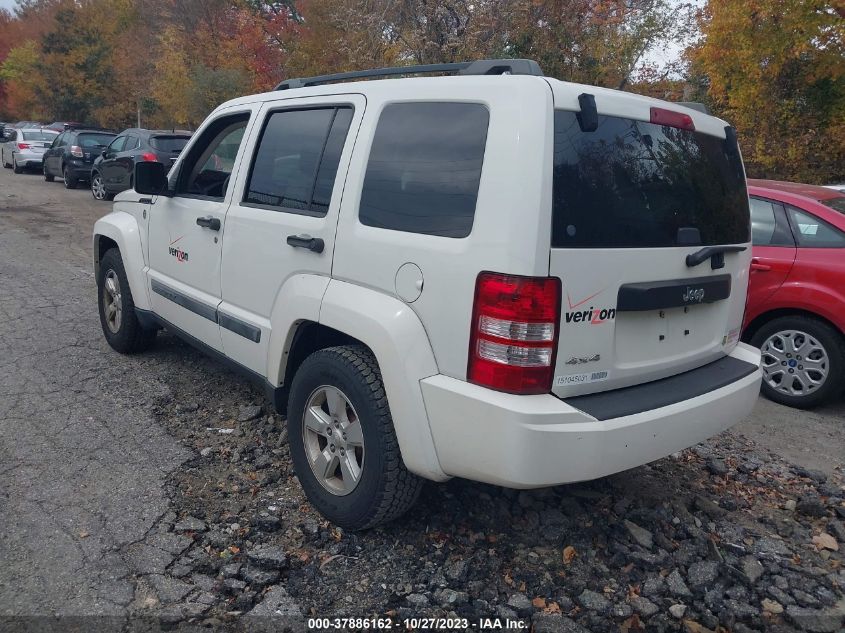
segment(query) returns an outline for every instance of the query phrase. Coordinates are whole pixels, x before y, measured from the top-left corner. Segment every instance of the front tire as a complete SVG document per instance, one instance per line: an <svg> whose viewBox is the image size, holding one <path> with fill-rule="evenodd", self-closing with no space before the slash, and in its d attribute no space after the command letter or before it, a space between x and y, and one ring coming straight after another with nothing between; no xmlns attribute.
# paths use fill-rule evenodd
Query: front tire
<svg viewBox="0 0 845 633"><path fill-rule="evenodd" d="M134 301L119 251L113 248L107 251L101 260L97 279L99 315L104 336L111 347L121 353L135 353L146 350L153 345L157 332L142 327L136 315Z"/></svg>
<svg viewBox="0 0 845 633"><path fill-rule="evenodd" d="M75 189L78 183L78 179L69 176L67 166L63 166L62 170L62 174L64 182L65 189Z"/></svg>
<svg viewBox="0 0 845 633"><path fill-rule="evenodd" d="M761 349L761 365L763 372L762 392L769 399L787 406L799 408L811 408L829 401L842 394L845 375L845 343L841 333L827 323L811 317L797 315L776 318L762 326L751 339L751 344Z"/></svg>
<svg viewBox="0 0 845 633"><path fill-rule="evenodd" d="M43 166L43 172L44 178L46 182L54 182L55 177L48 172L48 169L45 161L44 165Z"/></svg>
<svg viewBox="0 0 845 633"><path fill-rule="evenodd" d="M292 382L288 410L288 436L291 455L297 475L307 497L322 515L346 530L366 529L396 519L414 504L425 481L408 471L403 463L378 365L371 351L359 344L321 349L307 358L296 372Z"/></svg>
<svg viewBox="0 0 845 633"><path fill-rule="evenodd" d="M114 197L106 189L102 176L97 172L93 172L91 179L91 191L94 198L101 201L110 200Z"/></svg>

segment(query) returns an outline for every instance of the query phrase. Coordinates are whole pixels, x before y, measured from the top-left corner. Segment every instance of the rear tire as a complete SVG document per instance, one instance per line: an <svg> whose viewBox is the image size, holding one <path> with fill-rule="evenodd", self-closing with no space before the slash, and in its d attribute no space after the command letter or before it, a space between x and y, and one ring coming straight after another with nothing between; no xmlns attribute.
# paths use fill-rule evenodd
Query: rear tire
<svg viewBox="0 0 845 633"><path fill-rule="evenodd" d="M65 189L75 189L78 183L78 179L70 177L69 178L67 166L63 166L62 170L62 174L64 182Z"/></svg>
<svg viewBox="0 0 845 633"><path fill-rule="evenodd" d="M761 349L763 374L762 393L770 400L795 408L812 408L832 400L841 394L845 385L845 341L842 334L825 322L812 317L796 315L776 318L762 326L751 339L751 344Z"/></svg>
<svg viewBox="0 0 845 633"><path fill-rule="evenodd" d="M156 329L144 329L136 316L134 301L119 251L115 248L107 251L101 260L97 280L99 315L104 336L111 347L121 353L129 354L143 351L153 346L157 333Z"/></svg>
<svg viewBox="0 0 845 633"><path fill-rule="evenodd" d="M13 155L12 159L13 165L13 170L15 174L19 174L23 173L24 169L23 167L19 166L19 165Z"/></svg>
<svg viewBox="0 0 845 633"><path fill-rule="evenodd" d="M347 345L319 350L307 358L296 372L292 382L288 410L288 441L296 473L308 499L324 517L347 530L362 530L396 519L415 503L425 481L409 472L403 463L378 365L371 351L361 345Z"/></svg>

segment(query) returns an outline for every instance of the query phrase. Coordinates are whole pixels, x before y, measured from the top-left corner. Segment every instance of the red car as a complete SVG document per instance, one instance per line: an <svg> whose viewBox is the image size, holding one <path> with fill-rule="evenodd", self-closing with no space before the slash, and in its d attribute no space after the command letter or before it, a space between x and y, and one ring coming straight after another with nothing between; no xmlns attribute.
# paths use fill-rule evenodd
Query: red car
<svg viewBox="0 0 845 633"><path fill-rule="evenodd" d="M748 188L751 207L753 254L743 339L761 349L763 377L762 391L770 399L789 406L809 408L838 397L845 386L845 194L829 188L786 182L748 179Z"/></svg>

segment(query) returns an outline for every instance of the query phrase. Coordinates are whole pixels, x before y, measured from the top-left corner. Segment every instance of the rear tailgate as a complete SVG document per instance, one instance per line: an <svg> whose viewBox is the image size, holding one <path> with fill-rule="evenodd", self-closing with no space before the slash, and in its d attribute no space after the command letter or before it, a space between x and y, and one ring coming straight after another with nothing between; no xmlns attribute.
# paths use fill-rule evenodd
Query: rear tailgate
<svg viewBox="0 0 845 633"><path fill-rule="evenodd" d="M751 253L748 201L742 162L734 142L726 139L725 122L683 107L625 93L551 81L555 98L555 145L553 218L550 274L562 279L561 323L553 392L561 397L593 393L651 381L684 372L721 358L737 344L743 317ZM649 123L654 106L689 115L696 130ZM579 93L594 93L599 125L593 132L579 124ZM688 262L688 257L714 246L718 253Z"/></svg>

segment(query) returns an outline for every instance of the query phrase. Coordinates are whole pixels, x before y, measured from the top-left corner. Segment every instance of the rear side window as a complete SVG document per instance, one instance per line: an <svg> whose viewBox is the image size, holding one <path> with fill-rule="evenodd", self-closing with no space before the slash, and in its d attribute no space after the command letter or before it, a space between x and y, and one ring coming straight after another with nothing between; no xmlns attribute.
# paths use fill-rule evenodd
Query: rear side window
<svg viewBox="0 0 845 633"><path fill-rule="evenodd" d="M489 112L483 104L434 102L393 104L386 107L381 114L374 137L362 191L359 217L362 224L387 229L456 238L466 237L472 229L489 123Z"/></svg>
<svg viewBox="0 0 845 633"><path fill-rule="evenodd" d="M278 111L270 115L261 136L246 191L244 202L261 206L322 217L327 211L342 149L351 123L352 108L344 107Z"/></svg>
<svg viewBox="0 0 845 633"><path fill-rule="evenodd" d="M752 242L756 245L770 245L777 225L776 221L774 205L770 202L755 198L751 198L750 202L752 229Z"/></svg>
<svg viewBox="0 0 845 633"><path fill-rule="evenodd" d="M813 215L793 207L787 207L799 246L809 248L845 248L845 234L829 224Z"/></svg>
<svg viewBox="0 0 845 633"><path fill-rule="evenodd" d="M744 176L738 151L723 139L701 133L617 117L599 116L597 131L582 133L575 112L557 110L555 114L554 175L552 246L558 248L642 248L746 243L750 237L749 206ZM695 229L682 231L685 239L679 244L679 229Z"/></svg>
<svg viewBox="0 0 845 633"><path fill-rule="evenodd" d="M173 153L180 152L186 145L190 138L191 137L179 136L155 136L150 138L150 145L155 149L164 152L169 152Z"/></svg>

